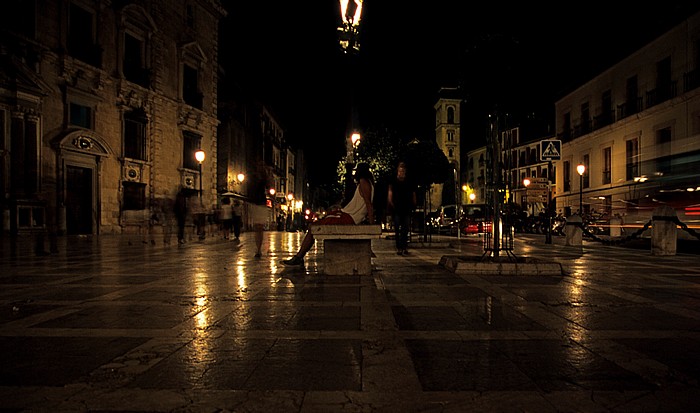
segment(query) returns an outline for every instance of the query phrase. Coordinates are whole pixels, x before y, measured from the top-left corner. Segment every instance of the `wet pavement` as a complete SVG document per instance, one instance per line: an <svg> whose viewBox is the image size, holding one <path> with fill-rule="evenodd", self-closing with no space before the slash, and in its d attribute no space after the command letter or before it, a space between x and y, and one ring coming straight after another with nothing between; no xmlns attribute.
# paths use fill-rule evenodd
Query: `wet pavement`
<svg viewBox="0 0 700 413"><path fill-rule="evenodd" d="M700 410L700 255L682 253L672 256L652 256L650 251L584 241L583 247L566 247L558 236L548 245L540 235L516 236L514 255L560 262L566 273L560 276L481 275L453 272L438 264L443 256L480 256L483 252L480 238L433 238L431 243L412 242L409 256L396 255L392 239L375 240L372 276L323 276L321 242L307 255L305 268L285 268L279 262L298 248L302 233L266 232L263 258L254 258L253 233L244 233L239 244L216 237L180 245L123 236L59 239L58 253L37 257L28 243L13 244L3 238L0 259L0 411L85 412L641 412L691 412Z"/></svg>

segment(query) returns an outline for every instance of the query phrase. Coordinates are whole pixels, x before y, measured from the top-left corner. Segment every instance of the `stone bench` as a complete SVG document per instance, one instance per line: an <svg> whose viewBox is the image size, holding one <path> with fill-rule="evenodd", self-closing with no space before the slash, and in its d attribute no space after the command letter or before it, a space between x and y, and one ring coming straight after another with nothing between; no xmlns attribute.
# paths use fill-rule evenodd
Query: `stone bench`
<svg viewBox="0 0 700 413"><path fill-rule="evenodd" d="M326 225L310 224L310 230L316 240L323 241L324 257L324 273L331 275L368 275L372 273L371 259L372 255L371 240L380 238L382 232L381 225Z"/></svg>

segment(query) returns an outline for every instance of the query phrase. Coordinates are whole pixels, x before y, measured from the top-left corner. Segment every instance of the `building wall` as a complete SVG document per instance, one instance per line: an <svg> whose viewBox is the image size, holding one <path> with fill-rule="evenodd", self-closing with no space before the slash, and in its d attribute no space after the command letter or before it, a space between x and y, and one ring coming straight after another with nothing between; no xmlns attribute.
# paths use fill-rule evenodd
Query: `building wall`
<svg viewBox="0 0 700 413"><path fill-rule="evenodd" d="M152 216L168 214L176 194L183 186L189 186L196 197L200 169L183 158L195 152L185 154L183 132L191 132L201 137L199 148L207 153L202 168L203 204L209 207L215 199L216 164L218 20L225 14L218 0L149 1L124 5L108 1L72 1L48 0L35 3L36 29L23 33L12 27L4 27L2 40L5 52L2 69L4 75L0 90L0 107L6 118L4 149L8 157L17 156L28 158L27 149L36 151L39 166L36 172L37 188L28 190L15 183L18 172L11 162L4 161L3 178L6 201L3 205L3 231L26 230L24 225L17 226L17 205L36 202L45 205L47 222L60 233L85 234L140 232L153 229ZM124 154L125 114L138 111L143 114L145 121L143 156L129 157ZM19 131L7 119L20 114L38 119L37 148L28 143L34 137L8 138ZM127 73L125 62L125 33L141 42L142 51L139 71ZM77 41L69 32L81 13L92 19L92 26L85 24L88 41L95 47L74 47ZM71 122L71 102L90 109L91 125L77 125ZM137 207L127 205L126 187L139 189L145 195ZM188 90L183 77L185 63L196 69L196 85ZM6 13L26 13L27 9L10 7ZM35 61L24 56L38 56Z"/></svg>
<svg viewBox="0 0 700 413"><path fill-rule="evenodd" d="M563 140L562 160L557 163L557 205L560 210L574 212L579 209L579 202L583 197L583 210L619 214L641 222L649 219L654 208L665 203L679 208L681 213L684 206L699 203L697 181L700 162L700 14L696 14L684 22L561 99L555 103L557 136ZM636 139L638 143L638 167L630 177L627 168L627 148ZM611 156L610 181L605 183L606 172L604 155L606 148L610 148ZM576 171L576 166L588 157L587 169L582 180ZM628 85L635 85L638 92L635 97ZM590 116L584 114L587 105Z"/></svg>

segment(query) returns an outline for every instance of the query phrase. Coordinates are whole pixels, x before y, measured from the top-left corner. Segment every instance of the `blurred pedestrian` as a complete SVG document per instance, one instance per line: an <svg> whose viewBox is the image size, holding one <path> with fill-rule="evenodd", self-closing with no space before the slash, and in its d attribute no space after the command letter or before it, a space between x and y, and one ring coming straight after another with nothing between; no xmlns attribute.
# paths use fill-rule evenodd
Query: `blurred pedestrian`
<svg viewBox="0 0 700 413"><path fill-rule="evenodd" d="M233 210L230 198L224 196L221 201L221 206L219 210L219 220L223 234L223 239L228 240L230 236L231 231L233 228Z"/></svg>
<svg viewBox="0 0 700 413"><path fill-rule="evenodd" d="M256 168L252 175L249 183L251 191L249 198L252 204L250 209L254 232L256 249L255 258L262 258L262 253L263 233L265 225L270 222L270 208L267 207L267 194L271 184L264 162L262 160L258 160Z"/></svg>
<svg viewBox="0 0 700 413"><path fill-rule="evenodd" d="M188 210L187 205L187 197L182 189L177 193L174 205L174 210L177 222L178 229L177 233L178 243L181 244L185 243L185 239L184 234L187 215Z"/></svg>
<svg viewBox="0 0 700 413"><path fill-rule="evenodd" d="M242 224L242 203L238 200L234 200L232 208L233 216L233 225L234 241L238 242L240 236Z"/></svg>
<svg viewBox="0 0 700 413"><path fill-rule="evenodd" d="M416 206L416 189L414 183L407 176L407 168L405 162L399 162L396 169L396 174L389 183L387 197L387 206L392 216L395 235L395 243L398 255L408 255L408 235L410 228L412 213Z"/></svg>

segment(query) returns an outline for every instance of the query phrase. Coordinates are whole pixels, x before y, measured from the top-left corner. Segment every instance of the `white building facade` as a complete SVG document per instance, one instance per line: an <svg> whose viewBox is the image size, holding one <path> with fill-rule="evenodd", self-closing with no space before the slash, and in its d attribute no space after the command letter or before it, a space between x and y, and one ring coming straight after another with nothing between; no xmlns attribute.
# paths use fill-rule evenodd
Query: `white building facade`
<svg viewBox="0 0 700 413"><path fill-rule="evenodd" d="M562 159L556 164L556 205L559 212L569 215L583 209L583 213L598 213L627 217L627 221L643 223L650 219L655 208L661 205L669 205L675 208L682 219L692 220L694 208L700 204L700 14L696 14L660 37L556 102L555 106L557 138L562 140ZM581 177L577 171L578 164L585 166L585 172Z"/></svg>

